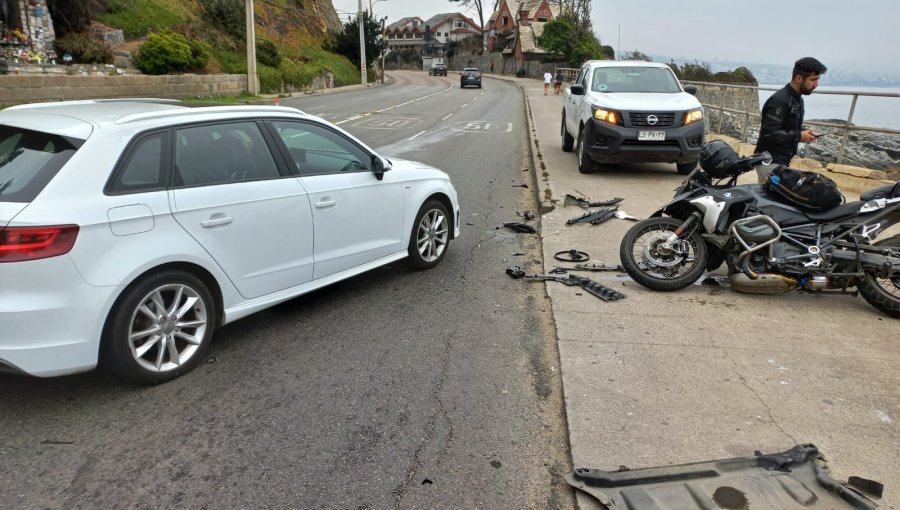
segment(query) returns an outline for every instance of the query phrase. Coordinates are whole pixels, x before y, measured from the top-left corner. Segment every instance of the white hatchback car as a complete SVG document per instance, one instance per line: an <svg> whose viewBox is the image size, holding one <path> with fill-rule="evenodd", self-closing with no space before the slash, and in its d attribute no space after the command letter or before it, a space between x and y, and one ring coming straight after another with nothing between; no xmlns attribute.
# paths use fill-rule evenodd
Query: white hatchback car
<svg viewBox="0 0 900 510"><path fill-rule="evenodd" d="M446 173L419 163L385 159L342 129L292 108L247 106L187 107L173 102L146 100L100 100L15 106L0 112L0 370L46 377L90 370L100 364L126 379L146 384L170 380L198 365L215 328L299 295L405 257L417 268L432 268L445 256L450 240L460 235L458 196Z"/></svg>

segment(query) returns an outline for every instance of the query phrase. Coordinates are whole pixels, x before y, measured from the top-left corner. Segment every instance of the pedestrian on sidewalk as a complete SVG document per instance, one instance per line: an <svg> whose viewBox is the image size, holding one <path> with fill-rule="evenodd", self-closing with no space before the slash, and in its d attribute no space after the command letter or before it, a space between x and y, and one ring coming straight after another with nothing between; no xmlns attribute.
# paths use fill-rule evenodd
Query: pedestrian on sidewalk
<svg viewBox="0 0 900 510"><path fill-rule="evenodd" d="M562 70L557 69L557 72L555 78L555 90L554 94L559 95L560 93L563 80L563 75L561 71Z"/></svg>
<svg viewBox="0 0 900 510"><path fill-rule="evenodd" d="M553 78L553 76L550 72L549 69L545 69L545 72L543 76L544 80L544 95L548 95L550 89L550 85Z"/></svg>
<svg viewBox="0 0 900 510"><path fill-rule="evenodd" d="M811 57L805 57L796 61L793 68L791 81L783 88L774 93L764 104L761 114L761 126L755 153L766 151L771 155L773 164L788 165L797 152L798 144L812 142L822 135L812 130L803 128L804 110L804 101L802 96L809 95L817 88L820 76L828 70L820 61ZM759 174L761 183L767 176L769 169L765 169L766 175Z"/></svg>

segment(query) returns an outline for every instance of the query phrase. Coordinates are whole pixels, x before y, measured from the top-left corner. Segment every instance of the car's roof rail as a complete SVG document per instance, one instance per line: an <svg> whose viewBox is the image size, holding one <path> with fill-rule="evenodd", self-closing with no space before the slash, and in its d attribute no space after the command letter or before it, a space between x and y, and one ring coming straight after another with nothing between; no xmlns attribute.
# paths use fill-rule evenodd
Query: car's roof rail
<svg viewBox="0 0 900 510"><path fill-rule="evenodd" d="M188 108L176 110L166 110L138 113L125 116L115 121L116 124L125 124L148 119L171 118L182 116L196 116L199 110L210 113L249 113L266 114L279 113L304 114L306 113L294 107L249 105L229 105L225 106L204 106L196 108Z"/></svg>

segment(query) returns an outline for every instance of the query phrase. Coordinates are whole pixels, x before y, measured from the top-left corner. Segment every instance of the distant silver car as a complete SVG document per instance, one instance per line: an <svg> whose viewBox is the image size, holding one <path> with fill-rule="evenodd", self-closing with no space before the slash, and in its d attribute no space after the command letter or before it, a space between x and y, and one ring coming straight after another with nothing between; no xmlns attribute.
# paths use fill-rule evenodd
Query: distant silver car
<svg viewBox="0 0 900 510"><path fill-rule="evenodd" d="M450 241L459 235L460 215L457 194L446 173L419 163L385 159L341 128L292 108L247 106L189 108L173 103L138 101L83 101L17 106L0 111L0 371L48 377L89 370L101 364L123 378L143 384L171 380L200 363L215 328L294 297L405 257L417 268L435 267L446 254Z"/></svg>

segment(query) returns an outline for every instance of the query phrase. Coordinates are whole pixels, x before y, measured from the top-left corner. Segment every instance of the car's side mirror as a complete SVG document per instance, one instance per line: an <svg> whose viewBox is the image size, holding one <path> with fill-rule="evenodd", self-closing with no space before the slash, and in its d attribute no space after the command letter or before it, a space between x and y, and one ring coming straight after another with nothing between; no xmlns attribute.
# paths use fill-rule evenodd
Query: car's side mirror
<svg viewBox="0 0 900 510"><path fill-rule="evenodd" d="M695 85L690 85L690 84L684 86L684 91L692 95L696 96L698 89Z"/></svg>
<svg viewBox="0 0 900 510"><path fill-rule="evenodd" d="M376 155L372 155L372 165L371 163L372 168L377 180L382 180L385 172L391 167L385 165L385 163L383 159Z"/></svg>
<svg viewBox="0 0 900 510"><path fill-rule="evenodd" d="M575 84L570 86L570 91L572 95L584 95L585 91L583 85L579 84Z"/></svg>

